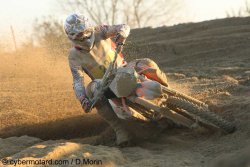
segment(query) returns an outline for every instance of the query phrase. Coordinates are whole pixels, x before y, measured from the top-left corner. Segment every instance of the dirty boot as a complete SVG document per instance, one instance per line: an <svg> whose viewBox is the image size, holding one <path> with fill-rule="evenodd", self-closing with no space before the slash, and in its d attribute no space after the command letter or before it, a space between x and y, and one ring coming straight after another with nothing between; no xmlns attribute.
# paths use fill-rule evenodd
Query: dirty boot
<svg viewBox="0 0 250 167"><path fill-rule="evenodd" d="M131 136L126 130L123 126L120 119L117 116L114 112L107 99L105 98L101 100L96 105L96 107L97 111L100 116L108 123L115 132L116 134L116 144L119 146L127 146L131 144Z"/></svg>
<svg viewBox="0 0 250 167"><path fill-rule="evenodd" d="M113 128L116 134L116 143L118 146L125 147L131 145L131 136L127 131L124 127L123 129L121 122L120 124L116 124L118 125Z"/></svg>

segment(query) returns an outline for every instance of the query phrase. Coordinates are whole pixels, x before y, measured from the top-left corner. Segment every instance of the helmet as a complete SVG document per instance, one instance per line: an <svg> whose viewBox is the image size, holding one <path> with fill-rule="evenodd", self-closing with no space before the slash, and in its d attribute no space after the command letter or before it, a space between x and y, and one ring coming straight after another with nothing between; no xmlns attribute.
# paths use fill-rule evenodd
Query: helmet
<svg viewBox="0 0 250 167"><path fill-rule="evenodd" d="M70 14L66 19L64 23L64 28L65 32L69 38L69 39L74 40L79 40L89 38L92 34L94 30L95 29L91 26L90 25L88 19L84 16L80 14Z"/></svg>

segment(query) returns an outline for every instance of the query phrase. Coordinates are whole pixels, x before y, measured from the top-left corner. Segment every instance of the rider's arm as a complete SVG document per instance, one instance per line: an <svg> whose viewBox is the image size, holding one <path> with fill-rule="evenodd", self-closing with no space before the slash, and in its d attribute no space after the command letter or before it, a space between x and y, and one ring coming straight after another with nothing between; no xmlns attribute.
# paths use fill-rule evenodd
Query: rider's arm
<svg viewBox="0 0 250 167"><path fill-rule="evenodd" d="M73 88L76 96L78 100L82 103L82 102L85 98L86 97L85 90L83 82L84 80L82 67L81 66L75 58L75 51L73 48L70 52L69 57L68 57L70 69L73 77Z"/></svg>
<svg viewBox="0 0 250 167"><path fill-rule="evenodd" d="M119 24L121 25L102 25L100 28L103 34L103 37L107 39L108 38L110 38L117 37L117 41L116 42L120 43L124 43L130 32L130 27L128 25L124 24Z"/></svg>

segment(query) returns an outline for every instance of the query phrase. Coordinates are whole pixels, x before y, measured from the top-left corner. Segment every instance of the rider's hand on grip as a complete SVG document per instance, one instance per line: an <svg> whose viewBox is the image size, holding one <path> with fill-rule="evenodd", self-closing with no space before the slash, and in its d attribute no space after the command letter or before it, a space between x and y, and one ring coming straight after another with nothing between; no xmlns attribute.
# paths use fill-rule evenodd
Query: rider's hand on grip
<svg viewBox="0 0 250 167"><path fill-rule="evenodd" d="M87 113L90 112L90 111L92 104L90 100L86 97L85 97L81 100L81 104L82 108L86 114Z"/></svg>

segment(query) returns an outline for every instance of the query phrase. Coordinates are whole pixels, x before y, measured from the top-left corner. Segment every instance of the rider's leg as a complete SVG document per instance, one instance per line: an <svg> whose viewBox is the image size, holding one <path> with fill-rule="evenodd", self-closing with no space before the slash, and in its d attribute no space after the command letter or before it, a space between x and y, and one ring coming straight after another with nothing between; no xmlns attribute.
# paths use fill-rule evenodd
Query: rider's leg
<svg viewBox="0 0 250 167"><path fill-rule="evenodd" d="M111 106L106 98L104 98L101 100L95 105L98 113L112 128L115 132L116 134L116 144L122 146L130 144L131 138L131 137L127 131L123 126L123 125L120 120L114 112Z"/></svg>
<svg viewBox="0 0 250 167"><path fill-rule="evenodd" d="M161 71L158 66L153 60L146 58L142 59L139 59L135 60L135 70L138 72L142 71L142 75L143 74L148 78L157 81L165 86L168 86L167 78L164 72ZM147 70L149 68L152 70Z"/></svg>

